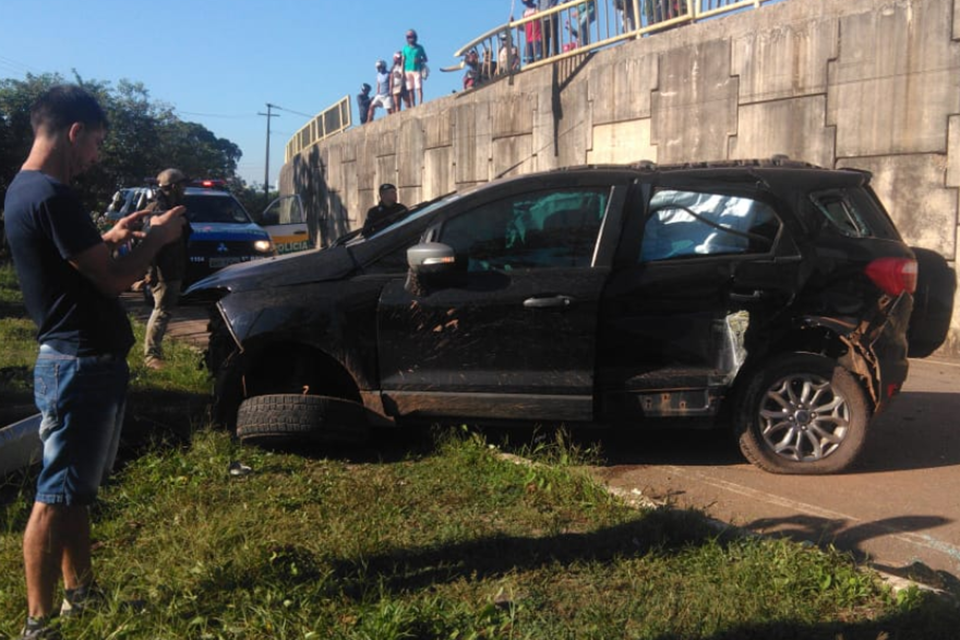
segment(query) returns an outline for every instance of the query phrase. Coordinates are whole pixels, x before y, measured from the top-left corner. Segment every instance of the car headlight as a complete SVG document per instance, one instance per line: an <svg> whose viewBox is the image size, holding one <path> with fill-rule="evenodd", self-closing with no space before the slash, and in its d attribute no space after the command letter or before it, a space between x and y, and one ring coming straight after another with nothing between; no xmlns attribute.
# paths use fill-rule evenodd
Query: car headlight
<svg viewBox="0 0 960 640"><path fill-rule="evenodd" d="M259 252L264 253L272 252L273 248L273 243L269 240L258 240L253 243L254 249Z"/></svg>

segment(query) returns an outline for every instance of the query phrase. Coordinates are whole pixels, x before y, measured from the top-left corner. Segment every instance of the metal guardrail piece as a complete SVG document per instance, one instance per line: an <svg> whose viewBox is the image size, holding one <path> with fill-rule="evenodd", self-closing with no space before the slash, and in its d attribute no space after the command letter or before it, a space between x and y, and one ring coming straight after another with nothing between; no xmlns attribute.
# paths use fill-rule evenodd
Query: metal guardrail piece
<svg viewBox="0 0 960 640"><path fill-rule="evenodd" d="M310 147L331 136L341 132L352 126L352 114L349 96L344 96L341 100L319 113L292 136L285 147L285 162L289 162L296 155Z"/></svg>

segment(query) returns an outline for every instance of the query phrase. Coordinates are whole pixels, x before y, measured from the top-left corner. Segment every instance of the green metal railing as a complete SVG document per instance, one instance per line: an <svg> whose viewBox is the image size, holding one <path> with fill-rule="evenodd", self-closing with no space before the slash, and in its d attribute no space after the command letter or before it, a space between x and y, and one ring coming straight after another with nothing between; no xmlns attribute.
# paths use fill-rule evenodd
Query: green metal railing
<svg viewBox="0 0 960 640"><path fill-rule="evenodd" d="M441 69L445 71L467 70L467 76L473 75L474 87L499 76L508 75L609 46L622 41L643 37L688 23L760 6L776 0L573 0L500 25L473 39L453 54L461 59L460 64ZM465 89L470 87L465 76Z"/></svg>
<svg viewBox="0 0 960 640"><path fill-rule="evenodd" d="M299 130L294 135L288 142L285 151L285 162L289 162L297 154L329 137L345 130L352 125L350 102L349 96L345 96L336 103L318 114Z"/></svg>

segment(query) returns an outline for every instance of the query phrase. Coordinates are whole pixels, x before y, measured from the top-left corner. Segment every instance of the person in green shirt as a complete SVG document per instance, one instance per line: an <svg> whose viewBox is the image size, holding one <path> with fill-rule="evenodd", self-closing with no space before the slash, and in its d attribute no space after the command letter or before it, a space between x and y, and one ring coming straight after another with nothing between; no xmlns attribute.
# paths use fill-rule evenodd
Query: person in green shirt
<svg viewBox="0 0 960 640"><path fill-rule="evenodd" d="M407 93L405 100L408 108L423 102L423 91L422 87L424 67L427 62L427 56L423 46L418 43L416 30L410 29L406 34L406 44L402 51Z"/></svg>

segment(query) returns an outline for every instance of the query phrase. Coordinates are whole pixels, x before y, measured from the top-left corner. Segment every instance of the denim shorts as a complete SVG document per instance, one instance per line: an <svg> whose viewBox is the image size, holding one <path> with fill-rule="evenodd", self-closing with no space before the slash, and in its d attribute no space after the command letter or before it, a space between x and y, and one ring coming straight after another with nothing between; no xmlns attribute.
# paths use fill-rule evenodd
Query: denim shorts
<svg viewBox="0 0 960 640"><path fill-rule="evenodd" d="M43 465L37 483L36 501L47 504L88 505L95 500L99 488L111 471L117 454L124 414L129 372L125 356L120 354L80 357L63 354L46 345L42 345L36 363L34 379L35 401L42 414L40 437L43 443Z"/></svg>

